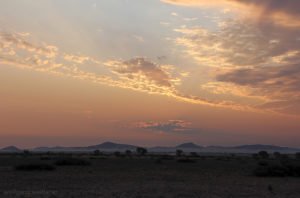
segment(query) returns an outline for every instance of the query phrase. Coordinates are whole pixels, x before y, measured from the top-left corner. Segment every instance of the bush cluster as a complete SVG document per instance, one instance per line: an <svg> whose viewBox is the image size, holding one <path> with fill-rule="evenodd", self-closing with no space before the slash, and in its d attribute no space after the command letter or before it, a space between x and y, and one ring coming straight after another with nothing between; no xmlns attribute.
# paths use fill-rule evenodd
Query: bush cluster
<svg viewBox="0 0 300 198"><path fill-rule="evenodd" d="M284 177L288 176L293 177L300 177L300 164L298 163L293 163L289 162L285 163L274 164L264 163L266 162L260 163L260 161L256 169L255 167L254 174L255 176L264 177Z"/></svg>
<svg viewBox="0 0 300 198"><path fill-rule="evenodd" d="M15 167L16 170L23 171L51 171L55 170L55 167L53 165L40 163L35 163L37 164L22 164Z"/></svg>
<svg viewBox="0 0 300 198"><path fill-rule="evenodd" d="M74 158L68 157L70 158L65 158L57 159L55 163L55 165L60 166L87 166L91 165L90 161L84 159Z"/></svg>
<svg viewBox="0 0 300 198"><path fill-rule="evenodd" d="M186 158L181 158L183 159L178 159L177 162L182 163L195 163L196 161L197 160Z"/></svg>

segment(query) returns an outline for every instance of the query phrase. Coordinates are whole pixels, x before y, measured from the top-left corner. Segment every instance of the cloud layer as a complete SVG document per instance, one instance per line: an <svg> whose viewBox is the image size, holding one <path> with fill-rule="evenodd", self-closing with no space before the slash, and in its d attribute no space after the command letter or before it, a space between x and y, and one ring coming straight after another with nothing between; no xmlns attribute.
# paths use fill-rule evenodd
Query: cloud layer
<svg viewBox="0 0 300 198"><path fill-rule="evenodd" d="M179 36L174 40L177 46L183 47L185 54L200 66L209 68L212 72L210 80L201 84L201 89L213 95L213 97L204 97L200 94L187 94L184 89L179 88L183 81L182 71L178 72L174 65L161 65L143 57L137 57L126 60L112 60L100 61L88 56L77 54L69 54L59 51L58 47L41 43L33 42L30 38L31 34L0 32L0 59L1 63L48 73L73 77L111 86L145 92L151 94L159 94L174 98L178 100L196 104L259 112L264 111L291 113L300 114L290 109L297 109L299 95L300 35L300 30L297 23L300 15L298 10L299 4L295 1L268 0L264 1L252 0L248 1L236 0L207 1L197 0L162 0L166 3L188 6L230 8L238 15L233 19L227 19L219 22L217 30L212 30L198 25L188 25L173 29ZM87 71L87 64L91 67L100 67L103 72L96 72L92 69Z"/></svg>
<svg viewBox="0 0 300 198"><path fill-rule="evenodd" d="M243 86L249 86L255 90L250 94L255 95L262 95L272 99L272 100L265 104L261 105L261 107L274 109L278 111L287 112L300 113L294 110L299 109L300 87L300 63L275 67L259 67L251 69L239 69L217 76L217 80L223 82L228 82Z"/></svg>
<svg viewBox="0 0 300 198"><path fill-rule="evenodd" d="M144 58L134 58L127 61L111 61L106 63L107 65L111 67L114 72L127 78L137 79L141 79L144 78L160 86L169 87L173 86L172 85L172 79L170 75L167 71L165 71L159 66L149 61L148 61Z"/></svg>
<svg viewBox="0 0 300 198"><path fill-rule="evenodd" d="M0 40L1 50L0 59L0 63L26 69L30 69L41 72L45 72L56 75L67 76L110 86L134 90L144 92L151 94L159 94L174 98L180 101L197 104L206 105L214 107L230 108L232 109L260 112L262 111L254 106L246 104L239 104L239 102L234 102L230 100L216 99L213 100L195 95L186 94L178 88L183 78L180 72L176 72L174 66L170 65L159 65L144 58L139 57L128 60L116 60L100 61L88 56L61 53L57 47L48 45L44 43L40 45L29 42L27 36L16 33L0 33ZM88 64L92 67L102 68L107 72L92 72L85 69ZM221 82L229 82L241 85L234 81L226 78L224 73L223 79L221 75L217 78ZM283 57L285 61L292 58L291 56ZM245 93L243 92L235 91L234 93ZM21 46L20 43L27 43Z"/></svg>
<svg viewBox="0 0 300 198"><path fill-rule="evenodd" d="M191 123L183 120L167 120L169 121L161 122L141 122L135 123L135 127L142 129L144 129L157 132L170 133L183 132L188 132L195 131L195 129L189 127Z"/></svg>
<svg viewBox="0 0 300 198"><path fill-rule="evenodd" d="M240 6L245 13L240 13L236 11L240 16L233 19L225 19L219 23L217 30L212 30L199 26L186 26L181 28L173 29L182 35L174 40L177 45L184 47L186 55L191 58L198 64L205 67L216 68L211 76L215 76L214 81L202 85L202 88L212 93L221 95L227 94L240 98L234 101L241 104L241 98L253 98L254 100L247 103L251 106L257 108L263 108L279 112L300 114L300 112L292 109L298 109L299 87L299 80L298 69L300 66L300 37L299 20L300 12L296 8L300 6L300 2L296 1L286 1L272 0L260 1L252 0L246 1L230 0L218 1L166 0L164 2L188 6L221 6L219 7L233 6L233 8ZM232 89L227 88L232 85Z"/></svg>

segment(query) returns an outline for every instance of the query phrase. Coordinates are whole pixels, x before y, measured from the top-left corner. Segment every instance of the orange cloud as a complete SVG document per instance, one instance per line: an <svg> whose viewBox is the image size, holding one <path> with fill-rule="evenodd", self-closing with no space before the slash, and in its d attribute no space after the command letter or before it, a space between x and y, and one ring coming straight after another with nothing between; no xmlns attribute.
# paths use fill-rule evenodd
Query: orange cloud
<svg viewBox="0 0 300 198"><path fill-rule="evenodd" d="M9 42L9 45L6 44L7 40L7 37L0 37L0 43L5 43L5 47L0 50L0 64L4 64L25 69L30 69L35 71L44 72L51 74L65 76L83 80L87 80L93 82L110 86L134 90L151 94L158 94L174 98L179 101L216 107L229 108L237 110L260 112L260 110L246 105L241 105L234 102L224 100L211 100L198 96L185 94L179 90L177 86L180 82L182 77L182 72L176 73L171 70L175 67L168 65L158 65L144 58L135 58L125 61L110 60L105 62L102 62L89 57L81 59L78 56L69 54L67 58L65 53L58 53L58 48L54 47L55 51L55 56L49 56L46 45L41 46L33 45L25 40L24 36L15 34L13 34L9 37L17 38ZM85 71L83 66L87 60L98 67L102 67L110 72L109 74L98 74L94 72ZM26 48L22 45L18 45L13 42L20 43L18 42L27 43L27 46L34 46L35 51L30 47ZM9 51L13 51L17 54L10 54Z"/></svg>
<svg viewBox="0 0 300 198"><path fill-rule="evenodd" d="M274 67L260 67L245 69L239 69L233 70L224 74L217 76L217 80L221 82L228 82L233 83L238 85L250 87L254 89L251 94L262 95L270 99L271 100L259 106L266 108L287 113L294 113L299 114L300 105L299 101L300 95L300 66L300 55L298 63Z"/></svg>
<svg viewBox="0 0 300 198"><path fill-rule="evenodd" d="M90 60L90 57L84 56L73 55L69 54L65 54L64 57L65 60L68 61L80 64L84 63L86 61Z"/></svg>
<svg viewBox="0 0 300 198"><path fill-rule="evenodd" d="M188 127L192 124L190 122L182 120L167 120L169 121L161 122L139 122L134 124L134 127L144 129L153 131L170 133L170 132L174 133L175 132L194 132L198 130L196 129Z"/></svg>
<svg viewBox="0 0 300 198"><path fill-rule="evenodd" d="M161 0L162 2L176 5L187 6L206 6L204 7L212 6L216 6L221 7L225 5L231 5L232 3L231 1L225 0L209 0L211 1L203 0Z"/></svg>
<svg viewBox="0 0 300 198"><path fill-rule="evenodd" d="M249 20L250 18L260 22L261 21L271 20L271 22L280 25L290 27L300 27L300 14L299 12L300 2L295 0L246 0L209 0L211 1L203 0L161 0L162 2L177 5L186 6L209 7L228 8L233 11L243 16L247 16Z"/></svg>
<svg viewBox="0 0 300 198"><path fill-rule="evenodd" d="M165 71L159 66L143 58L135 58L130 60L122 62L116 61L112 61L107 63L108 66L112 68L115 73L126 76L128 78L145 78L158 84L159 85L169 87L173 86L172 85L170 73L169 75L167 71Z"/></svg>
<svg viewBox="0 0 300 198"><path fill-rule="evenodd" d="M13 46L19 49L21 49L25 50L29 52L32 52L39 55L42 55L48 58L53 58L57 55L58 51L57 47L49 45L44 45L41 47L28 42L21 38L29 35L24 33L20 34L12 34L1 32L0 34L1 44L2 48L13 47Z"/></svg>
<svg viewBox="0 0 300 198"><path fill-rule="evenodd" d="M217 94L220 101L224 101L227 95L231 95L232 100L239 104L247 104L253 107L263 108L279 112L299 114L298 107L299 102L297 98L299 98L298 85L299 76L296 68L300 65L300 41L299 39L300 31L298 27L300 16L298 9L300 2L294 1L280 1L274 0L258 1L254 0L244 1L233 0L215 1L204 1L166 0L165 2L189 6L229 6L231 3L233 7L240 6L241 11L246 10L246 14L242 13L243 17L227 20L219 23L219 27L215 32L199 26L185 27L174 29L180 36L174 40L177 45L184 47L184 51L188 58L194 59L200 66L215 67L213 75L217 78L209 82L203 84L201 88L213 94ZM248 10L253 10L249 15Z"/></svg>

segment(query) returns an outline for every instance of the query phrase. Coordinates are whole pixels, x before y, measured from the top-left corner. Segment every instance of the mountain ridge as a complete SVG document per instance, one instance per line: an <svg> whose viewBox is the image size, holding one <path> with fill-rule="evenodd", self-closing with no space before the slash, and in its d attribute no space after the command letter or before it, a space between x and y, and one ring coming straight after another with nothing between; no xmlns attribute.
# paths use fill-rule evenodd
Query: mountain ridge
<svg viewBox="0 0 300 198"><path fill-rule="evenodd" d="M186 142L188 143L183 143L179 145L176 146L176 148L185 149L183 148L198 149L202 149L203 147L192 142Z"/></svg>
<svg viewBox="0 0 300 198"><path fill-rule="evenodd" d="M5 152L21 152L22 150L15 146L7 146L3 148L0 150L0 151Z"/></svg>
<svg viewBox="0 0 300 198"><path fill-rule="evenodd" d="M279 146L274 145L254 144L250 144L235 146L203 146L196 144L192 142L188 142L173 146L163 146L145 147L151 152L173 152L179 149L183 150L185 152L189 152L193 151L200 152L208 152L227 153L231 152L252 153L257 152L261 150L265 150L271 152L279 151L280 152L300 152L300 148L295 148ZM123 144L107 141L100 144L78 147L68 147L60 146L48 147L44 146L31 149L30 150L34 152L45 152L49 151L58 152L67 152L78 151L89 152L97 150L106 151L117 151L134 150L139 146L128 144ZM8 146L1 149L0 148L0 152L21 152L22 150L15 146Z"/></svg>

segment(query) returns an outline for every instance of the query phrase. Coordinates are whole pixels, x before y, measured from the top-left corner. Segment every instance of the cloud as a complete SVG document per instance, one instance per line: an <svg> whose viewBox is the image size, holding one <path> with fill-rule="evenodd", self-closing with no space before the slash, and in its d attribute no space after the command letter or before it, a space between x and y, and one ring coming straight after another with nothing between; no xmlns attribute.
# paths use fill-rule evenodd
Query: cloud
<svg viewBox="0 0 300 198"><path fill-rule="evenodd" d="M171 73L174 67L170 65L159 65L143 58L135 58L125 61L110 60L102 62L91 57L64 53L63 52L59 53L58 48L53 46L47 45L45 43L33 45L33 44L29 42L27 36L21 35L17 33L6 33L2 32L0 35L0 44L2 47L0 51L0 63L3 64L10 65L24 69L29 69L42 72L47 72L53 74L67 76L83 80L88 80L97 83L123 88L155 94L166 95L172 97L178 97L175 86L180 83L180 79L177 77L173 77ZM93 67L101 67L106 70L106 74L101 75L94 72L88 72L86 68L87 63ZM53 51L48 49L56 49Z"/></svg>
<svg viewBox="0 0 300 198"><path fill-rule="evenodd" d="M292 107L299 109L300 87L300 60L297 64L293 64L285 65L274 67L258 67L246 69L235 69L229 72L217 76L217 80L221 82L229 82L234 84L248 87L252 88L252 93L249 95L258 95L265 96L271 100L259 106L265 108L278 110L289 113L290 110L293 110ZM293 112L295 114L295 108ZM299 111L296 113L299 114Z"/></svg>
<svg viewBox="0 0 300 198"><path fill-rule="evenodd" d="M145 39L141 36L137 35L133 35L133 38L137 40L137 41L141 43L145 42Z"/></svg>
<svg viewBox="0 0 300 198"><path fill-rule="evenodd" d="M179 15L175 12L172 12L171 15L177 17Z"/></svg>
<svg viewBox="0 0 300 198"><path fill-rule="evenodd" d="M162 2L176 5L185 6L221 6L219 5L223 6L223 5L231 2L224 0L209 0L211 1L203 0L161 0Z"/></svg>
<svg viewBox="0 0 300 198"><path fill-rule="evenodd" d="M146 79L160 86L171 87L172 85L172 79L169 73L161 67L158 65L149 61L144 58L134 58L127 61L110 61L105 64L111 67L114 72L120 75L127 76L125 77L139 80L137 79Z"/></svg>
<svg viewBox="0 0 300 198"><path fill-rule="evenodd" d="M198 96L185 94L179 90L177 86L181 81L181 79L171 74L175 66L167 65L159 65L152 62L144 58L134 58L126 61L111 60L104 63L116 76L118 78L117 82L119 87L126 88L149 93L152 94L158 94L163 95L174 98L177 100L186 102L196 104L206 105L216 107L230 108L238 110L257 111L248 107L239 105L229 101L217 101L206 99L202 97ZM178 72L177 75L182 78L182 72Z"/></svg>
<svg viewBox="0 0 300 198"><path fill-rule="evenodd" d="M186 47L186 53L200 63L208 66L217 67L229 67L250 66L269 63L274 60L274 58L287 55L293 51L296 53L300 51L300 47L298 38L300 34L300 29L288 29L267 23L258 25L246 20L236 19L238 20L227 20L222 22L217 31L210 31L202 27L195 27L174 29L175 31L181 33L183 36L177 38L175 42L179 45Z"/></svg>
<svg viewBox="0 0 300 198"><path fill-rule="evenodd" d="M296 0L251 0L209 0L211 1L203 0L161 0L162 2L176 5L185 6L194 6L207 8L208 7L216 7L224 10L224 8L233 11L238 14L249 17L248 19L252 19L261 21L270 20L274 23L279 24L283 26L294 27L300 27L300 14L299 12L300 2Z"/></svg>
<svg viewBox="0 0 300 198"><path fill-rule="evenodd" d="M167 59L167 56L161 55L163 56L157 56L157 60L159 61L163 61Z"/></svg>
<svg viewBox="0 0 300 198"><path fill-rule="evenodd" d="M300 2L296 0L283 0L285 1L279 0L263 0L265 1L257 0L250 0L246 1L242 0L235 0L237 3L244 4L247 6L255 6L262 9L263 13L267 15L268 14L277 13L284 13L290 15L292 15L296 17L300 17L299 9L298 9L300 6Z"/></svg>
<svg viewBox="0 0 300 198"><path fill-rule="evenodd" d="M162 21L161 23L160 21L160 25L166 26L170 26L170 24L171 23L167 22Z"/></svg>
<svg viewBox="0 0 300 198"><path fill-rule="evenodd" d="M195 21L199 19L196 17L192 17L194 18L183 18L184 21L189 21L187 22L191 21Z"/></svg>
<svg viewBox="0 0 300 198"><path fill-rule="evenodd" d="M25 50L29 52L34 52L35 54L42 55L48 58L52 58L56 56L58 52L58 51L57 47L43 44L43 46L38 46L28 42L22 38L29 36L28 35L30 34L25 33L11 34L3 32L0 32L0 35L1 45L6 48L11 47L16 47L16 48Z"/></svg>
<svg viewBox="0 0 300 198"><path fill-rule="evenodd" d="M139 122L134 124L135 127L137 128L144 129L152 131L168 133L183 132L188 132L195 131L195 129L194 128L190 128L191 123L183 120L167 120L169 121L161 122L152 122L154 121L148 122Z"/></svg>
<svg viewBox="0 0 300 198"><path fill-rule="evenodd" d="M210 81L203 84L202 88L214 94L232 95L231 100L240 105L246 104L255 108L262 108L278 112L290 113L292 109L291 106L296 107L298 102L300 77L298 69L300 65L300 43L299 39L300 33L300 29L283 26L268 21L257 23L246 18L226 20L219 24L219 30L213 31L197 26L174 29L181 34L175 41L176 44L184 47L186 56L195 60L195 62L204 67L214 68L212 74L215 78ZM222 101L226 101L225 97L217 97ZM248 100L252 97L252 101ZM245 98L243 100L239 97ZM297 114L300 114L299 110Z"/></svg>
<svg viewBox="0 0 300 198"><path fill-rule="evenodd" d="M234 83L229 81L228 82L222 81L218 81L214 82L209 82L202 85L201 84L201 89L205 90L219 96L220 98L220 95L225 96L229 96L233 99L235 98L239 100L240 103L242 103L243 99L248 102L250 99L252 104L259 104L263 102L267 102L271 101L266 96L258 95L254 95L254 88L247 87L240 85Z"/></svg>
<svg viewBox="0 0 300 198"><path fill-rule="evenodd" d="M55 75L70 77L77 79L84 80L109 86L133 90L150 94L156 94L174 98L179 101L183 101L189 103L204 105L215 107L229 108L237 110L252 111L261 111L246 105L241 105L232 101L214 100L210 100L200 96L186 94L178 88L182 79L188 75L187 73L179 72L171 65L160 65L141 57L124 60L116 60L100 61L88 56L80 56L72 54L67 54L59 51L58 48L53 46L49 48L50 45L43 43L34 45L25 39L30 39L16 33L0 33L6 37L0 37L0 43L3 47L0 51L0 64L3 64L24 69L28 69L40 72L44 72ZM101 68L106 72L96 72L92 69L88 72L87 66L94 68ZM23 45L18 45L19 42L27 44ZM15 38L12 41L6 38ZM54 51L48 50L55 49Z"/></svg>
<svg viewBox="0 0 300 198"><path fill-rule="evenodd" d="M81 64L85 62L86 61L90 60L90 57L85 56L81 56L69 54L65 54L64 57L65 60L76 63Z"/></svg>
<svg viewBox="0 0 300 198"><path fill-rule="evenodd" d="M206 105L214 107L231 108L231 109L249 111L261 111L250 107L251 106L237 104L231 101L215 100L210 100L200 96L186 94L179 90L177 86L181 81L181 78L184 78L190 74L186 73L178 72L177 75L181 77L180 79L171 75L171 71L173 66L162 65L158 65L154 63L143 58L135 58L125 61L118 61L114 60L103 63L110 68L113 73L117 75L122 85L117 85L124 88L128 88L153 94L158 94L167 96L172 97L180 101L196 104Z"/></svg>

